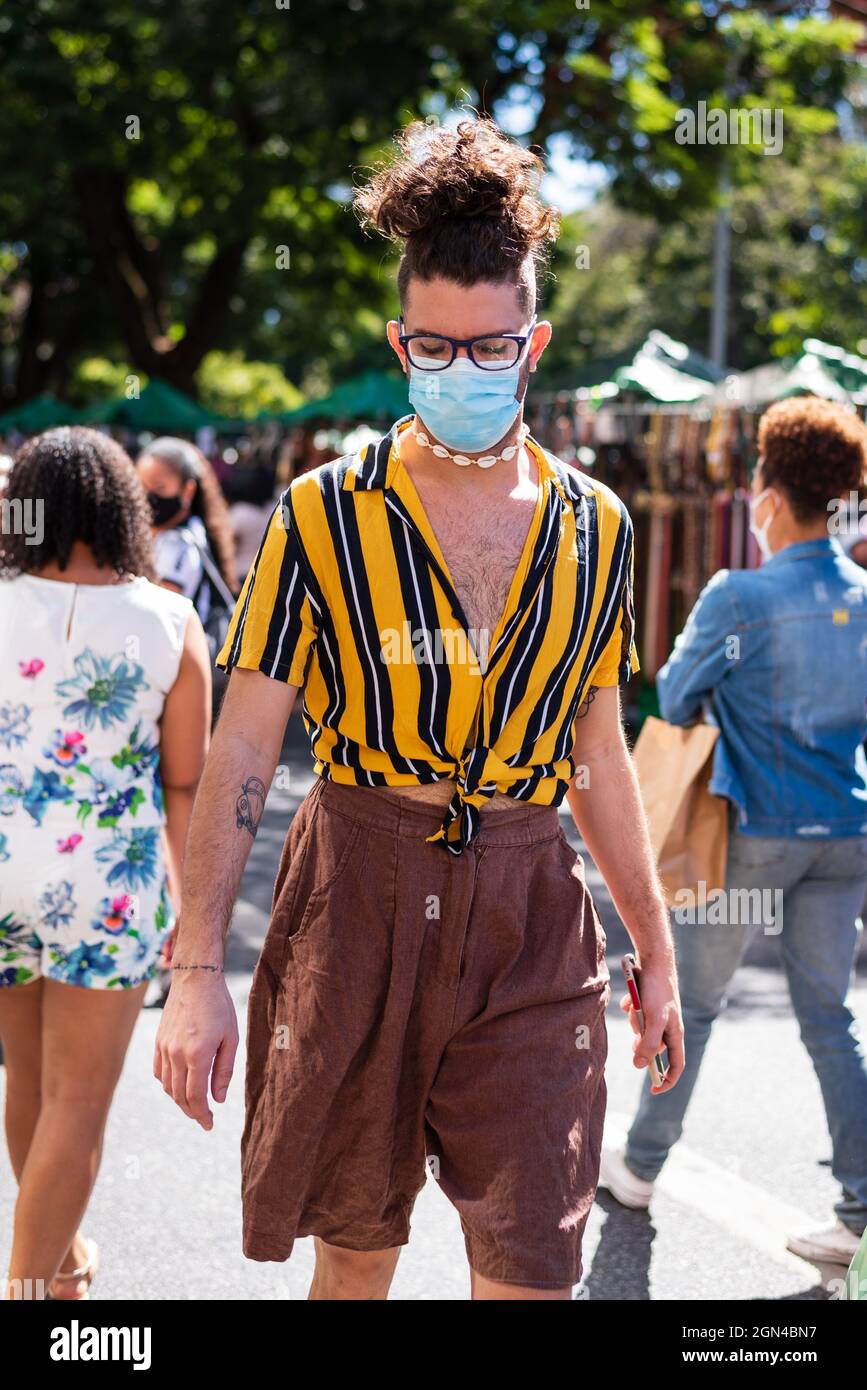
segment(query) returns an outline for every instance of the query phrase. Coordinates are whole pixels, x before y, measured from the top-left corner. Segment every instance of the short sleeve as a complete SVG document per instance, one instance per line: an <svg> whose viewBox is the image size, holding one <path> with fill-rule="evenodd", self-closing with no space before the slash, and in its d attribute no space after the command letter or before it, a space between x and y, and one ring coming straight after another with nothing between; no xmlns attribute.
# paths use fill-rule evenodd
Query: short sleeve
<svg viewBox="0 0 867 1390"><path fill-rule="evenodd" d="M216 666L228 671L236 666L261 671L271 677L300 687L304 684L309 658L318 634L317 608L306 583L306 567L300 542L292 526L287 491L272 511L256 556L237 601L225 642L216 660Z"/></svg>
<svg viewBox="0 0 867 1390"><path fill-rule="evenodd" d="M178 528L156 534L154 545L155 570L160 580L172 584L187 598L193 598L201 583L203 572L201 555L197 545Z"/></svg>
<svg viewBox="0 0 867 1390"><path fill-rule="evenodd" d="M610 569L615 570L613 592L618 596L613 625L595 671L591 678L592 684L598 687L608 687L627 683L640 669L635 636L634 591L634 533L631 519L623 506L619 506L620 518L616 538L609 562Z"/></svg>

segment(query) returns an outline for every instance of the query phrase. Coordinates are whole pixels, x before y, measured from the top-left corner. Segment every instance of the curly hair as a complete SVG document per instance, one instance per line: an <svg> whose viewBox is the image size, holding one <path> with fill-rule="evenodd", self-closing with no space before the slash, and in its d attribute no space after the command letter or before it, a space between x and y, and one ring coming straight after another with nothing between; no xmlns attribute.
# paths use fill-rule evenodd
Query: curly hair
<svg viewBox="0 0 867 1390"><path fill-rule="evenodd" d="M489 117L461 121L454 129L413 121L395 138L396 153L354 194L354 209L364 227L371 227L392 241L406 243L398 274L398 290L402 306L406 306L409 283L414 276L426 281L439 276L467 287L483 281L514 283L518 288L523 310L533 312L536 272L545 266L548 246L559 234L559 212L539 199L538 187L545 169L539 156L506 136Z"/></svg>
<svg viewBox="0 0 867 1390"><path fill-rule="evenodd" d="M862 487L867 466L867 428L857 415L844 406L812 396L786 398L770 406L759 421L758 444L763 459L762 478L766 486L778 486L786 496L797 521L808 522L827 512L828 503Z"/></svg>
<svg viewBox="0 0 867 1390"><path fill-rule="evenodd" d="M62 571L67 568L74 543L80 542L89 547L98 566L110 568L120 575L141 575L155 580L152 559L151 518L146 496L131 459L117 442L93 429L78 426L54 428L29 439L17 452L3 492L3 526L0 532L0 573L7 579L19 573L35 573L54 561ZM24 516L31 507L42 507L41 541L33 544L20 525L6 526L7 517Z"/></svg>
<svg viewBox="0 0 867 1390"><path fill-rule="evenodd" d="M237 589L235 558L235 545L228 508L218 480L209 461L202 451L190 441L178 437L164 436L153 440L142 451L140 457L148 456L164 462L184 481L192 479L197 483L189 514L201 518L218 569L228 588L233 592Z"/></svg>

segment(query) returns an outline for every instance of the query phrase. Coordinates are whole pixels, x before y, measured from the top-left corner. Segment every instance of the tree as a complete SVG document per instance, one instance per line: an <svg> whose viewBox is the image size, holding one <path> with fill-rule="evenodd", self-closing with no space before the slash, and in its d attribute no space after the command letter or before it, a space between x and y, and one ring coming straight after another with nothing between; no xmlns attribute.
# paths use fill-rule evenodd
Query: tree
<svg viewBox="0 0 867 1390"><path fill-rule="evenodd" d="M0 190L0 349L4 403L49 388L62 391L79 358L115 356L191 392L205 354L215 349L278 362L291 380L307 382L386 359L380 323L393 286L381 244L362 236L347 209L354 169L380 154L394 131L413 115L444 116L461 100L514 122L522 114L527 138L543 144L564 135L577 155L606 163L617 205L661 222L682 222L714 202L721 160L727 158L737 183L746 183L760 155L755 150L684 146L675 138L676 111L697 102L740 99L785 107L788 153L799 154L833 126L856 30L810 18L809 6L786 5L786 18L707 0L596 0L585 10L570 0L462 0L436 7L420 0L317 0L313 7L278 8L272 0L224 0L219 9L198 0L4 0L0 12L0 156L7 172Z"/></svg>
<svg viewBox="0 0 867 1390"><path fill-rule="evenodd" d="M732 213L731 365L741 370L800 350L804 337L817 336L862 352L867 348L863 309L867 267L867 230L861 213L867 199L867 151L862 144L825 140L797 163L775 160L756 162L754 178L734 191ZM633 350L653 327L693 344L703 344L711 292L712 209L698 209L667 225L617 207L608 196L582 214L567 218L553 267L545 311L556 323L556 334L543 360L539 385L567 386L587 363Z"/></svg>

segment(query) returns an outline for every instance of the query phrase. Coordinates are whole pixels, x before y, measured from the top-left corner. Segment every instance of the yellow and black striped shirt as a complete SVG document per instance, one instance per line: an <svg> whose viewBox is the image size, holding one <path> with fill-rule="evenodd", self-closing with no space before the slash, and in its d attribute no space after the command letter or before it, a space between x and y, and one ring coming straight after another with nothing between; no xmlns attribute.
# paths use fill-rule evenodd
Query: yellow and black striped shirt
<svg viewBox="0 0 867 1390"><path fill-rule="evenodd" d="M302 713L318 773L339 782L376 787L421 784L454 777L457 788L434 839L458 854L479 830L481 806L498 790L519 800L559 805L576 770L571 757L577 711L589 687L623 683L639 668L634 639L632 523L624 506L609 488L557 460L529 436L525 442L537 461L539 481L536 509L504 611L485 653L475 644L446 563L410 476L393 448L394 438L414 417L402 416L380 440L296 478L277 503L239 598L217 665L253 669L305 689Z"/></svg>

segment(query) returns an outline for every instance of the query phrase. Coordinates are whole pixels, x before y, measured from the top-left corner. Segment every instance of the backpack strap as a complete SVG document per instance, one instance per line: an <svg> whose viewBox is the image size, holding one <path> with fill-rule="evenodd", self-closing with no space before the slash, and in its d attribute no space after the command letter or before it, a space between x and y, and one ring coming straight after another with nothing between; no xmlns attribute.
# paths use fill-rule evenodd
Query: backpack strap
<svg viewBox="0 0 867 1390"><path fill-rule="evenodd" d="M224 604L230 611L234 609L236 601L211 557L206 546L201 543L190 529L186 527L177 528L197 549L201 558L204 572Z"/></svg>

